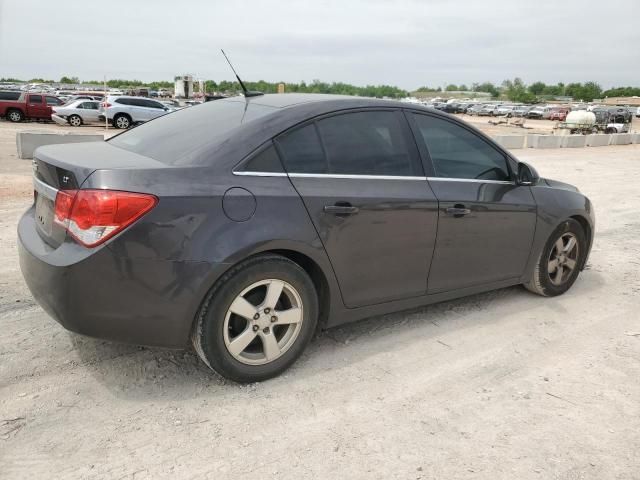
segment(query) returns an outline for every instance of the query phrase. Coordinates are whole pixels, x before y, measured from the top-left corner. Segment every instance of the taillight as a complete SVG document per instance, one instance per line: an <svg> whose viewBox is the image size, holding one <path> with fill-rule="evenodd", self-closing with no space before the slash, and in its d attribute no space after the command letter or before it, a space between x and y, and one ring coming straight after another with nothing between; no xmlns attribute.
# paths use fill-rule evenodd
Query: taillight
<svg viewBox="0 0 640 480"><path fill-rule="evenodd" d="M107 102L103 102L102 105L104 108L108 108L112 105L111 104Z"/></svg>
<svg viewBox="0 0 640 480"><path fill-rule="evenodd" d="M60 190L57 194L55 204L55 221L66 229L73 238L86 247L94 247L101 244L127 227L153 208L158 202L157 197L147 194L108 190Z"/></svg>

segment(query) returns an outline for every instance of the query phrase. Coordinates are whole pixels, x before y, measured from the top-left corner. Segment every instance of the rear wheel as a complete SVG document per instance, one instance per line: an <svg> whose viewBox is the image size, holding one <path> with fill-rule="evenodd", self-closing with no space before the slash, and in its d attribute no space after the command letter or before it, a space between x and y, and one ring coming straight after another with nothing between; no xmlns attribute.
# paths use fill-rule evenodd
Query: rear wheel
<svg viewBox="0 0 640 480"><path fill-rule="evenodd" d="M239 382L252 382L265 380L280 374L295 362L311 339L316 329L318 313L317 295L312 281L300 266L286 258L276 255L267 255L252 258L235 267L220 279L206 298L200 311L192 336L193 345L200 358L211 368L226 378Z"/></svg>
<svg viewBox="0 0 640 480"><path fill-rule="evenodd" d="M71 115L68 119L68 123L72 126L77 127L81 126L83 122L81 117L79 115L73 114L75 115Z"/></svg>
<svg viewBox="0 0 640 480"><path fill-rule="evenodd" d="M555 296L565 293L573 284L577 278L584 262L587 249L587 240L582 226L576 221L572 219L568 219L557 228L549 238L539 258L530 280L523 285L529 290L542 296Z"/></svg>
<svg viewBox="0 0 640 480"><path fill-rule="evenodd" d="M124 114L118 114L114 117L113 122L113 124L115 128L122 129L127 129L131 126L132 122L130 117L128 115Z"/></svg>
<svg viewBox="0 0 640 480"><path fill-rule="evenodd" d="M7 112L7 118L12 122L22 122L24 119L24 114L19 110L13 109Z"/></svg>

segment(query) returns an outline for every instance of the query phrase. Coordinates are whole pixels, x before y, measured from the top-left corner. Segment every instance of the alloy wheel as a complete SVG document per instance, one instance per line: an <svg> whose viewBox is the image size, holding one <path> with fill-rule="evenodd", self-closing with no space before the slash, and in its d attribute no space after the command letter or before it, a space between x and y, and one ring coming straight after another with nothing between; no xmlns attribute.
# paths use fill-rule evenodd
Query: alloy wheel
<svg viewBox="0 0 640 480"><path fill-rule="evenodd" d="M21 119L21 115L19 112L13 111L9 113L9 119L13 122L19 122Z"/></svg>
<svg viewBox="0 0 640 480"><path fill-rule="evenodd" d="M250 365L263 365L271 362L282 356L295 342L300 332L304 316L301 296L291 284L277 279L266 279L254 283L247 287L233 300L226 314L223 326L224 343L229 353L239 362Z"/></svg>
<svg viewBox="0 0 640 480"><path fill-rule="evenodd" d="M82 123L82 122L81 118L75 115L69 119L70 126L79 127Z"/></svg>
<svg viewBox="0 0 640 480"><path fill-rule="evenodd" d="M129 121L126 117L118 117L116 120L116 126L119 128L125 129L129 127L130 122Z"/></svg>
<svg viewBox="0 0 640 480"><path fill-rule="evenodd" d="M552 284L559 286L565 283L571 276L577 265L577 261L579 253L579 245L576 237L572 232L567 232L560 236L551 249L548 261L547 271Z"/></svg>

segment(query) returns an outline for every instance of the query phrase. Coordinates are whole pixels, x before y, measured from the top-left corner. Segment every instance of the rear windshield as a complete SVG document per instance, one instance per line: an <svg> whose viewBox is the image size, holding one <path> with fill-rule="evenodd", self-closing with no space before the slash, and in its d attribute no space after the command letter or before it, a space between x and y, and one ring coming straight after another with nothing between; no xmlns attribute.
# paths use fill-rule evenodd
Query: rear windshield
<svg viewBox="0 0 640 480"><path fill-rule="evenodd" d="M168 165L186 165L205 164L207 160L202 153L227 139L232 130L243 124L277 111L276 108L247 102L242 98L230 100L218 100L172 112L114 137L108 141L111 145L152 158Z"/></svg>

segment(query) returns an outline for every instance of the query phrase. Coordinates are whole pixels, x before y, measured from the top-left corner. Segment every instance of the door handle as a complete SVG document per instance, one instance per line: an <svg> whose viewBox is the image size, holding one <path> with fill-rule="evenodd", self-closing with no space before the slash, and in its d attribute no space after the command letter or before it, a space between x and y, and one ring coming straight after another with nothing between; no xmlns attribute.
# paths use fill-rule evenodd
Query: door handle
<svg viewBox="0 0 640 480"><path fill-rule="evenodd" d="M452 207L449 207L445 209L446 214L453 217L458 218L462 217L471 213L471 209L467 208L463 205L459 204L457 204Z"/></svg>
<svg viewBox="0 0 640 480"><path fill-rule="evenodd" d="M332 214L340 216L346 216L350 215L357 214L360 208L353 206L347 202L337 202L333 205L326 205L323 209L325 213Z"/></svg>

